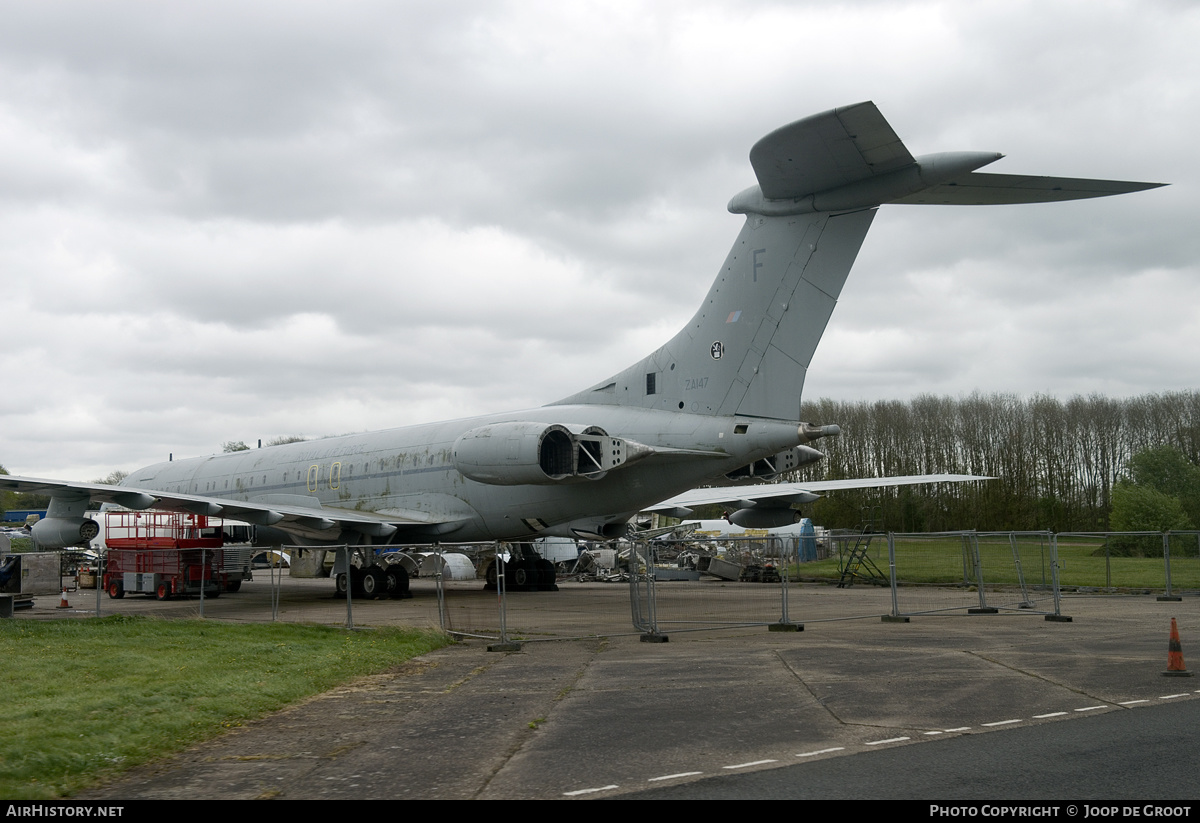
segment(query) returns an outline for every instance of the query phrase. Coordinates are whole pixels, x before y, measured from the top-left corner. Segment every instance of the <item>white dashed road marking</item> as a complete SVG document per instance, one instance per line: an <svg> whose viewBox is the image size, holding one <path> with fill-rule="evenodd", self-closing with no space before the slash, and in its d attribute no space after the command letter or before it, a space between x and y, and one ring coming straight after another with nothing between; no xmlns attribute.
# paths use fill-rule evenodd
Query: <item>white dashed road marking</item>
<svg viewBox="0 0 1200 823"><path fill-rule="evenodd" d="M833 747L810 752L800 753L795 756L800 757L807 757L816 756L827 753L844 750L845 747Z"/></svg>
<svg viewBox="0 0 1200 823"><path fill-rule="evenodd" d="M647 782L652 782L661 781L693 776L703 774L701 771L691 771L649 778Z"/></svg>
<svg viewBox="0 0 1200 823"><path fill-rule="evenodd" d="M618 788L618 784L612 784L607 786L592 788L578 790L564 793L564 796L577 796L614 789Z"/></svg>
<svg viewBox="0 0 1200 823"><path fill-rule="evenodd" d="M763 760L755 761L739 764L724 766L723 768L728 770L745 768L765 764L778 762L777 760L771 759L765 759Z"/></svg>

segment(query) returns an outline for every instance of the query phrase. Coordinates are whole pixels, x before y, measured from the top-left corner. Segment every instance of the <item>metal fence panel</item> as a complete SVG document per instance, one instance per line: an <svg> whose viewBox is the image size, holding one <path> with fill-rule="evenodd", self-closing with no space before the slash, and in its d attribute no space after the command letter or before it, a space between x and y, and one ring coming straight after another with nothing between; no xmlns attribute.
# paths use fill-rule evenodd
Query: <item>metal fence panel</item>
<svg viewBox="0 0 1200 823"><path fill-rule="evenodd" d="M896 614L916 614L967 610L972 612L1022 610L1042 614L1055 612L1051 568L1052 549L1049 533L982 533L964 531L958 532L889 535L894 547L892 574Z"/></svg>

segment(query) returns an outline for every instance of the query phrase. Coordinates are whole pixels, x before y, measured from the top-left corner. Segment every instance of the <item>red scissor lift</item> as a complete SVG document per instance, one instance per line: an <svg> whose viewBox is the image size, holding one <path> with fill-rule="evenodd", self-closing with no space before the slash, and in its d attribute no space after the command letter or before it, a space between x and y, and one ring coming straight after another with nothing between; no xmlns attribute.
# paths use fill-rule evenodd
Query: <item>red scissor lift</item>
<svg viewBox="0 0 1200 823"><path fill-rule="evenodd" d="M106 518L107 564L102 584L111 598L122 598L127 591L152 594L162 601L179 594L200 594L202 580L204 596L216 597L229 586L229 577L224 567L223 540L223 523L222 519L186 513L145 512L108 512Z"/></svg>

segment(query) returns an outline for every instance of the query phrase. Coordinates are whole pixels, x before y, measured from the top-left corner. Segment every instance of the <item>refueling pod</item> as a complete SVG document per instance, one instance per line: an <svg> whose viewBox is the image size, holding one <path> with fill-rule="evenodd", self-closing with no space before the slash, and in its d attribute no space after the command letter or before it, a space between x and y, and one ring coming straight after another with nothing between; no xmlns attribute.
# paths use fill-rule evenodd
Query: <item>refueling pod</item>
<svg viewBox="0 0 1200 823"><path fill-rule="evenodd" d="M100 527L96 521L83 517L63 518L48 518L40 520L31 527L31 536L37 547L45 549L58 549L87 544L99 535Z"/></svg>

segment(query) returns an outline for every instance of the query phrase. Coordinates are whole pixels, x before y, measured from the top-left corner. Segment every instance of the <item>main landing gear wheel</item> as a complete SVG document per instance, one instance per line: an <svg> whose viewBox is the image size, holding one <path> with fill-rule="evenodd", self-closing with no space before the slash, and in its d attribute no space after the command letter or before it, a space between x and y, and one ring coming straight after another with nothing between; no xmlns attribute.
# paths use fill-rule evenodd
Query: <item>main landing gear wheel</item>
<svg viewBox="0 0 1200 823"><path fill-rule="evenodd" d="M407 598L411 597L409 576L405 568L401 564L397 563L388 567L385 573L385 583L387 594L394 599Z"/></svg>
<svg viewBox="0 0 1200 823"><path fill-rule="evenodd" d="M349 570L349 577L352 595L360 598L364 596L363 583L363 570L357 567L351 566Z"/></svg>
<svg viewBox="0 0 1200 823"><path fill-rule="evenodd" d="M377 599L384 594L386 583L384 573L378 566L371 566L362 572L361 585L363 596L368 599Z"/></svg>
<svg viewBox="0 0 1200 823"><path fill-rule="evenodd" d="M344 572L336 574L334 579L335 585L335 597L341 599L345 599L348 587L347 582L347 576Z"/></svg>
<svg viewBox="0 0 1200 823"><path fill-rule="evenodd" d="M496 590L498 574L497 571L497 561L493 559L486 566L484 575L485 579L485 590Z"/></svg>
<svg viewBox="0 0 1200 823"><path fill-rule="evenodd" d="M538 585L539 590L548 591L557 591L555 566L552 562L543 558L541 558L535 561L537 568L540 573L540 581Z"/></svg>
<svg viewBox="0 0 1200 823"><path fill-rule="evenodd" d="M511 583L517 590L534 591L542 587L543 572L538 559L523 558L510 565L511 576ZM553 572L551 572L551 580L553 577Z"/></svg>

